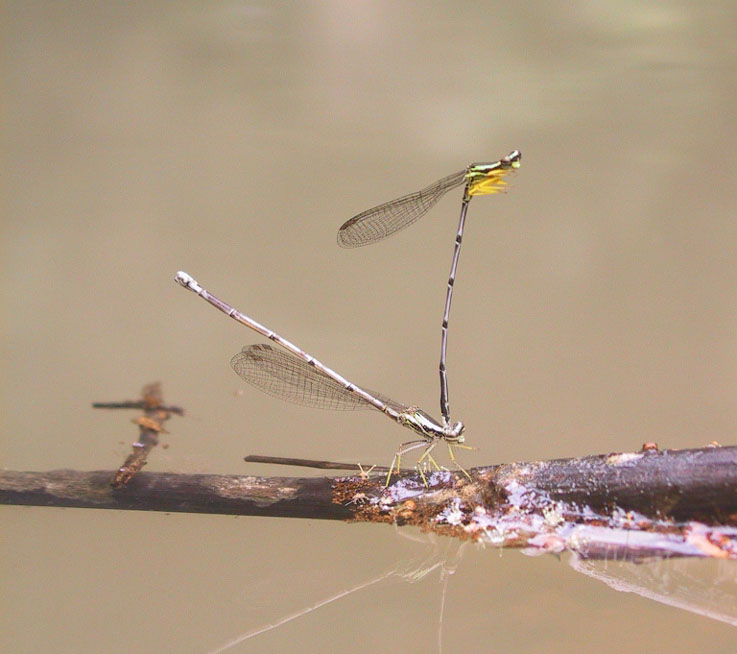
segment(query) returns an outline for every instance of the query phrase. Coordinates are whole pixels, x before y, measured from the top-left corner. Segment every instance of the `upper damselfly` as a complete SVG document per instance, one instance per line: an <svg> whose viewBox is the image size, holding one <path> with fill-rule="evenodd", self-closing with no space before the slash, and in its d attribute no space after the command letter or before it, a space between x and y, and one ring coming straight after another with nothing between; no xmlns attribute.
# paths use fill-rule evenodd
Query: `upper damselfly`
<svg viewBox="0 0 737 654"><path fill-rule="evenodd" d="M451 424L446 366L447 334L452 297L468 205L472 197L505 192L507 182L504 178L512 171L520 167L521 151L514 150L496 162L471 164L466 169L443 178L421 190L382 204L362 212L345 222L338 231L338 242L342 247L351 248L367 245L383 239L408 226L426 214L448 191L464 185L464 191L450 274L448 279L442 326L440 363L439 367L441 391L440 401L443 424L447 427Z"/></svg>

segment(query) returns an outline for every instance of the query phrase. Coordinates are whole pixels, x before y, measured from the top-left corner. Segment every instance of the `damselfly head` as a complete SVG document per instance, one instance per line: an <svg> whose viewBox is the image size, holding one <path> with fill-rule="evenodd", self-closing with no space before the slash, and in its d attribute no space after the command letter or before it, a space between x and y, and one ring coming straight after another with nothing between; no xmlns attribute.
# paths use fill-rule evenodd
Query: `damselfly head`
<svg viewBox="0 0 737 654"><path fill-rule="evenodd" d="M465 426L462 422L456 422L451 425L449 429L447 438L453 442L462 443L466 440L463 434Z"/></svg>
<svg viewBox="0 0 737 654"><path fill-rule="evenodd" d="M521 157L521 151L515 150L498 161L489 163L474 163L469 166L466 173L466 194L470 197L478 195L487 195L505 192L508 183L504 178L520 167Z"/></svg>
<svg viewBox="0 0 737 654"><path fill-rule="evenodd" d="M501 162L506 165L515 168L519 168L521 164L521 152L518 150L514 150L505 157L501 159Z"/></svg>

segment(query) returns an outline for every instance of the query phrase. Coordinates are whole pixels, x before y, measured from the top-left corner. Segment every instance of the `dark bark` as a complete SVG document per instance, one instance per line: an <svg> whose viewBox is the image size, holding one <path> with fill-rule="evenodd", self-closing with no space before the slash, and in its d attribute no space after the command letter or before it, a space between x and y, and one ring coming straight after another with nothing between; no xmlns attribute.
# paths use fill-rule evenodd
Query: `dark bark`
<svg viewBox="0 0 737 654"><path fill-rule="evenodd" d="M592 456L532 463L513 464L489 469L487 478L491 488L505 486L512 477L527 487L546 494L552 499L607 515L616 507L626 511L635 511L651 518L667 518L680 522L695 520L709 524L737 524L737 446L680 450L645 450L640 452Z"/></svg>
<svg viewBox="0 0 737 654"><path fill-rule="evenodd" d="M24 472L6 471L0 472L0 503L46 506L219 514L338 519L351 518L350 510L332 502L331 480L326 478L292 478L139 472L122 488L111 487L111 471L93 471L58 470L46 472Z"/></svg>
<svg viewBox="0 0 737 654"><path fill-rule="evenodd" d="M592 511L599 515L611 515L613 511L636 512L652 519L670 519L678 522L697 521L711 525L737 524L737 447L712 447L690 450L649 451L477 468L470 471L473 482L464 481L461 475L444 473L429 476L429 488L411 474L384 489L384 476L331 478L299 478L160 473L140 472L122 489L110 488L110 471L0 472L0 503L51 506L334 519L370 519L361 508L368 498L381 498L383 509L395 508L411 496L415 502L431 503L441 490L462 494L465 499L476 493L476 504L491 512L512 501L511 488L523 488L527 503L536 497L565 504L569 519ZM402 521L393 514L393 521Z"/></svg>

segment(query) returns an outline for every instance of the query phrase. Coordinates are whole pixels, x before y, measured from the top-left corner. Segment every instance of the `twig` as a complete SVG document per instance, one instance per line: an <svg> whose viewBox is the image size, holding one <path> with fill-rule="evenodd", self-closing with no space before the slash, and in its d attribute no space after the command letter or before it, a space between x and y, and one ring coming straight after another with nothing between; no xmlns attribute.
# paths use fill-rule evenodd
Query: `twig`
<svg viewBox="0 0 737 654"><path fill-rule="evenodd" d="M472 480L446 471L426 475L429 487L416 475L404 475L384 489L384 476L331 478L299 478L139 473L122 490L109 487L109 472L54 471L45 473L7 471L0 473L0 503L33 505L335 519L413 525L447 535L504 547L523 547L555 552L570 550L587 557L614 556L639 560L651 556L703 556L737 559L737 446L681 450L653 450L570 459L500 465L469 470Z"/></svg>
<svg viewBox="0 0 737 654"><path fill-rule="evenodd" d="M110 487L110 471L93 471L58 470L46 472L0 471L0 503L29 505L218 514L336 519L351 519L353 511L332 502L332 480L327 478L266 478L249 476L139 472L125 487L117 489Z"/></svg>
<svg viewBox="0 0 737 654"><path fill-rule="evenodd" d="M128 401L116 402L98 402L92 403L92 408L101 409L134 409L145 410L148 408L146 403L141 400L126 400ZM185 412L183 408L173 405L160 405L158 409L184 417Z"/></svg>
<svg viewBox="0 0 737 654"><path fill-rule="evenodd" d="M369 470L378 473L387 473L389 468L382 466L363 466L357 463L346 463L318 460L284 457L256 455L249 455L243 458L245 462L267 464L273 464L298 467L307 467L316 469L333 470L344 470L357 471L365 474Z"/></svg>
<svg viewBox="0 0 737 654"><path fill-rule="evenodd" d="M120 402L96 402L92 404L92 408L109 409L123 409L158 410L183 416L185 412L183 408L175 405L167 405L163 404L163 399L161 385L159 381L143 386L141 393L141 398L137 400L128 400Z"/></svg>
<svg viewBox="0 0 737 654"><path fill-rule="evenodd" d="M162 424L169 419L173 412L183 417L184 411L181 407L164 405L161 384L157 382L142 387L141 400L105 403L99 402L93 403L93 408L117 409L123 408L128 409L133 408L143 410L145 415L132 421L139 425L140 432L138 440L133 444L133 452L128 456L123 464L115 473L110 483L113 488L120 488L126 485L134 475L138 473L147 463L148 454L158 443L158 434L166 431Z"/></svg>

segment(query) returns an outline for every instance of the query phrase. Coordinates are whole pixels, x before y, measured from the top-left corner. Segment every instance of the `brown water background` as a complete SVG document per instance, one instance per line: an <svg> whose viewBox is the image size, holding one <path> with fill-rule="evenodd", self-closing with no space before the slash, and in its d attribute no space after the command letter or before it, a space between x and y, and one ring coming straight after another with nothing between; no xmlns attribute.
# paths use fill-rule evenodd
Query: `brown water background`
<svg viewBox="0 0 737 654"><path fill-rule="evenodd" d="M477 199L471 205L451 320L449 355L451 409L478 451L461 454L465 466L637 449L645 440L676 448L735 442L737 415L737 3L519 3L351 2L2 3L2 393L2 466L15 470L112 469L122 461L136 433L128 414L90 410L91 401L134 398L144 383L161 379L167 400L186 406L189 416L169 422L168 449L154 452L148 470L299 475L299 471L244 465L248 453L386 463L405 434L377 414L319 412L282 403L243 385L227 364L241 346L260 340L173 284L179 268L358 383L437 413L439 326L461 191L451 194L423 221L382 244L351 252L336 247L335 230L352 214L519 147L524 161L508 195ZM387 527L307 521L6 507L3 511L3 652L204 652L247 630L326 597L424 551ZM468 548L449 586L443 629L444 651L555 652L734 652L735 629L595 583L552 558ZM373 586L242 645L231 651L435 651L441 585L434 574L420 582Z"/></svg>

